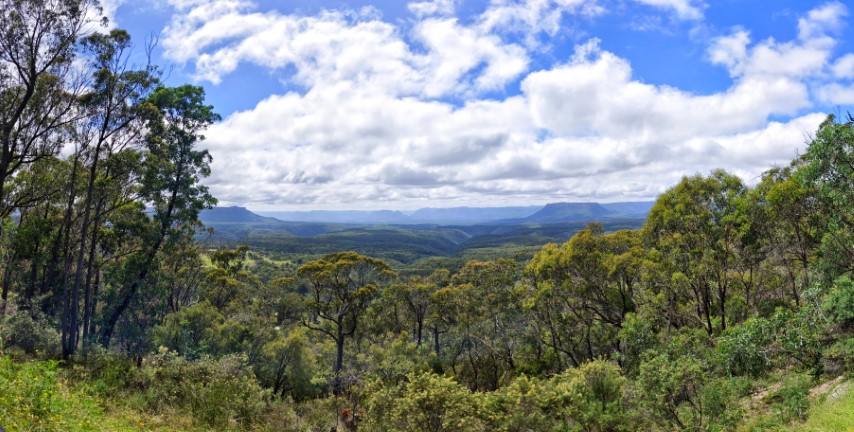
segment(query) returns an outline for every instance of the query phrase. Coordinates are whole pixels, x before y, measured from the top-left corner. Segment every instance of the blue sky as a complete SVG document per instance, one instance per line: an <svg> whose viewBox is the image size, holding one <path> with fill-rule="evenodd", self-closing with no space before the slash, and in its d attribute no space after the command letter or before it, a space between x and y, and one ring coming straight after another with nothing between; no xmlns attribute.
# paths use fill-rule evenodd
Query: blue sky
<svg viewBox="0 0 854 432"><path fill-rule="evenodd" d="M201 84L224 120L210 129L206 143L214 159L208 184L223 205L243 205L253 209L409 209L425 207L524 205L563 201L624 201L652 199L685 175L723 167L750 182L771 166L785 164L804 148L808 138L828 112L846 112L854 103L854 40L849 7L836 1L678 0L438 0L412 1L328 0L264 1L238 0L163 0L149 3L111 0L103 4L114 25L130 30L140 48L148 34L160 35L153 60L170 68L169 84Z"/></svg>

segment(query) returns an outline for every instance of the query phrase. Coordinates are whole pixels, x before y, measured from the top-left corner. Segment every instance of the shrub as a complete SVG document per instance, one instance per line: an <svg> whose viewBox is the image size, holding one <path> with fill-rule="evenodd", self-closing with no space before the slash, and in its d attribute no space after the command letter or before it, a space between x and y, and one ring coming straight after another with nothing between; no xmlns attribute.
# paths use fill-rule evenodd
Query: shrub
<svg viewBox="0 0 854 432"><path fill-rule="evenodd" d="M709 425L707 429L711 431L726 431L735 430L744 413L744 409L741 402L741 398L749 393L751 385L749 379L742 377L724 377L711 380L702 388L701 397L705 416L707 417Z"/></svg>
<svg viewBox="0 0 854 432"><path fill-rule="evenodd" d="M823 356L822 347L819 339L824 332L824 328L819 322L814 311L804 308L796 313L783 309L778 309L771 321L775 339L785 353L816 377L823 372Z"/></svg>
<svg viewBox="0 0 854 432"><path fill-rule="evenodd" d="M772 411L779 421L786 423L796 420L802 421L806 419L809 407L809 392L811 388L811 381L808 377L801 375L797 375L784 382L782 386L769 397L769 400L772 404Z"/></svg>
<svg viewBox="0 0 854 432"><path fill-rule="evenodd" d="M197 361L189 361L172 353L162 351L158 354L144 360L142 369L133 373L129 378L129 385L139 388L142 392L141 402L144 408L158 412L177 409L186 411L208 426L223 429L234 422L247 428L259 419L269 399L269 392L261 388L244 355L231 355L216 359L205 358Z"/></svg>
<svg viewBox="0 0 854 432"><path fill-rule="evenodd" d="M843 326L848 327L854 324L854 282L847 276L842 276L834 281L833 287L826 296L823 302L823 308L834 322Z"/></svg>
<svg viewBox="0 0 854 432"><path fill-rule="evenodd" d="M738 376L749 375L753 377L757 377L765 373L771 365L767 347L772 341L772 335L768 321L762 318L751 318L741 325L728 329L726 333L719 338L716 350L716 358L719 365L728 376Z"/></svg>
<svg viewBox="0 0 854 432"><path fill-rule="evenodd" d="M400 430L415 432L427 431L460 432L482 429L482 423L477 414L479 407L479 400L471 391L451 378L429 372L408 374L405 382L392 388L377 388L366 402L367 414L363 429L375 431Z"/></svg>
<svg viewBox="0 0 854 432"><path fill-rule="evenodd" d="M2 339L2 346L17 348L30 355L36 355L42 358L57 358L60 353L60 337L57 331L49 325L42 319L35 319L27 312L18 312L8 317L3 326L0 326L0 339Z"/></svg>
<svg viewBox="0 0 854 432"><path fill-rule="evenodd" d="M626 379L621 375L619 366L604 360L597 360L586 363L575 369L571 369L553 378L548 384L551 393L547 412L554 416L558 413L564 414L559 430L584 431L592 430L607 431L632 430L623 402L623 387Z"/></svg>

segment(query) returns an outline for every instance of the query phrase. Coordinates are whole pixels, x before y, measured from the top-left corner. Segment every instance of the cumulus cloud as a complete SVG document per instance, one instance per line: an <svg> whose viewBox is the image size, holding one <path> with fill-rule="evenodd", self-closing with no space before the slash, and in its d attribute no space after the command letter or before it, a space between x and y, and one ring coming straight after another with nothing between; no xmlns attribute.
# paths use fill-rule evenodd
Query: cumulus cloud
<svg viewBox="0 0 854 432"><path fill-rule="evenodd" d="M704 15L703 10L705 6L704 4L690 0L634 0L639 3L673 12L678 18L686 20L698 20L702 19Z"/></svg>
<svg viewBox="0 0 854 432"><path fill-rule="evenodd" d="M816 95L819 101L829 105L854 105L854 85L845 85L837 83L832 83L819 87L816 91Z"/></svg>
<svg viewBox="0 0 854 432"><path fill-rule="evenodd" d="M842 4L831 2L805 14L798 23L796 39L789 41L765 40L754 42L747 29L736 29L714 40L708 50L708 61L729 71L732 85L721 91L701 95L672 86L648 84L636 76L629 60L605 49L595 37L577 45L572 57L533 67L531 46L508 41L507 32L528 34L560 32L561 17L570 14L593 16L606 12L598 3L576 0L493 0L480 16L467 20L454 16L454 1L433 0L408 3L415 19L407 24L386 22L370 11L326 11L309 17L257 11L252 4L238 0L181 0L174 3L180 10L167 29L164 44L171 59L192 63L199 79L220 82L244 62L272 69L293 68L288 80L300 85L286 93L267 97L254 108L233 114L211 128L206 144L214 158L210 187L222 202L270 208L293 206L356 208L538 203L561 200L651 199L685 175L724 166L750 181L772 164L783 164L795 156L824 116L811 112L818 101L842 103L854 90L822 77L851 78L854 68L850 55L833 59ZM642 0L688 20L702 19L703 4L687 1Z"/></svg>
<svg viewBox="0 0 854 432"><path fill-rule="evenodd" d="M493 0L489 8L480 16L479 23L480 28L486 31L518 32L532 34L543 32L554 36L561 28L561 18L566 14L577 14L590 17L604 13L605 9L597 0Z"/></svg>
<svg viewBox="0 0 854 432"><path fill-rule="evenodd" d="M455 0L430 0L428 1L410 2L407 6L412 13L420 17L434 15L452 15L456 9Z"/></svg>
<svg viewBox="0 0 854 432"><path fill-rule="evenodd" d="M846 54L838 59L833 65L831 69L833 74L836 78L847 79L854 78L854 54Z"/></svg>

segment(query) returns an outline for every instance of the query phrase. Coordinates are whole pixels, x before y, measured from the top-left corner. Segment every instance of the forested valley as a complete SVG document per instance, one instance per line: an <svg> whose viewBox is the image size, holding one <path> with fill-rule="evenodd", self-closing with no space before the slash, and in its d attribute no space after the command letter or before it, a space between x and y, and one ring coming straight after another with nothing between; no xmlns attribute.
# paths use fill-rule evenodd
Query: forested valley
<svg viewBox="0 0 854 432"><path fill-rule="evenodd" d="M534 245L530 254L493 244L488 256L396 262L351 251L297 253L228 243L212 244L198 213L217 204L204 184L212 158L204 148L205 129L220 119L197 85L166 86L162 68L130 61L134 44L124 30L103 31L91 19L95 4L87 0L3 1L0 17L0 427L10 431L194 431L213 430L294 431L681 431L850 430L854 425L854 396L850 390L854 357L854 118L830 115L814 133L805 152L786 166L769 169L753 186L723 169L686 177L659 196L640 229L620 229L592 220L561 244Z"/></svg>

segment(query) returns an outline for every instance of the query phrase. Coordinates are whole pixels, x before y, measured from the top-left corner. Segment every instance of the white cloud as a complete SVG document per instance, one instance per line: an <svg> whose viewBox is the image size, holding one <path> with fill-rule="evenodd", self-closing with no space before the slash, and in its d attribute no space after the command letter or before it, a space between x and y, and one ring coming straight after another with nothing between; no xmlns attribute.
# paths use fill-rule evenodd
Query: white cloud
<svg viewBox="0 0 854 432"><path fill-rule="evenodd" d="M196 2L186 14L175 18L167 29L164 41L167 56L177 61L195 60L197 78L218 83L224 75L233 72L243 61L274 69L294 66L297 71L293 79L298 83L307 87L328 83L348 81L370 86L376 90L396 94L425 94L434 98L466 87L476 92L497 89L526 70L528 62L527 53L520 46L506 43L496 36L482 33L473 28L460 26L454 18L430 18L420 22L413 30L414 38L426 47L426 53L413 52L396 27L373 16L355 12L328 11L308 17L252 12L248 4L241 2L226 2L214 5Z"/></svg>
<svg viewBox="0 0 854 432"><path fill-rule="evenodd" d="M655 136L674 140L712 133L733 133L761 126L771 114L793 114L809 105L806 87L799 82L782 77L762 80L748 79L738 83L726 92L705 96L697 96L667 86L658 87L633 80L631 68L627 61L607 52L601 52L588 44L578 48L576 55L569 64L546 71L531 73L521 84L530 103L537 126L570 136L587 136L593 134L615 137ZM685 118L686 113L702 113L702 119Z"/></svg>
<svg viewBox="0 0 854 432"><path fill-rule="evenodd" d="M768 75L785 76L795 78L804 78L820 74L829 62L835 42L834 40L823 36L813 39L802 39L796 42L778 42L772 39L768 39L751 46L749 33L741 28L731 34L715 39L709 50L709 55L712 62L726 66L733 77L738 77Z"/></svg>
<svg viewBox="0 0 854 432"><path fill-rule="evenodd" d="M705 6L704 4L690 0L635 0L636 2L650 6L671 11L676 14L678 18L686 20L699 20L703 18L703 10Z"/></svg>
<svg viewBox="0 0 854 432"><path fill-rule="evenodd" d="M800 18L798 22L798 38L802 40L808 40L820 38L824 38L831 34L839 32L843 25L843 20L848 14L847 9L844 4L837 1L833 1L825 4L817 8L810 10L805 17Z"/></svg>
<svg viewBox="0 0 854 432"><path fill-rule="evenodd" d="M854 85L844 85L836 83L832 83L819 87L816 91L816 96L819 101L828 105L854 105Z"/></svg>
<svg viewBox="0 0 854 432"><path fill-rule="evenodd" d="M597 0L493 0L488 8L480 17L480 28L487 32L498 31L505 31L518 32L532 35L542 32L552 35L556 34L561 28L561 19L564 14L579 14L585 16L594 16L604 13L605 9L601 6Z"/></svg>
<svg viewBox="0 0 854 432"><path fill-rule="evenodd" d="M428 48L428 54L423 57L425 84L424 93L430 96L437 96L456 89L458 93L465 93L467 88L478 90L496 90L516 78L527 69L528 61L527 53L520 46L504 44L497 36L481 34L473 29L461 26L453 19L430 19L419 24L414 31L416 38ZM482 72L476 76L472 82L461 81L467 73L482 64L486 65Z"/></svg>
<svg viewBox="0 0 854 432"><path fill-rule="evenodd" d="M833 75L837 78L847 79L854 78L854 54L847 54L842 56L835 62L831 68Z"/></svg>
<svg viewBox="0 0 854 432"><path fill-rule="evenodd" d="M428 1L410 2L407 6L410 11L417 16L420 17L435 15L440 15L445 16L452 15L456 9L455 0L430 0Z"/></svg>
<svg viewBox="0 0 854 432"><path fill-rule="evenodd" d="M602 48L596 38L577 46L572 58L544 66L533 66L531 44L511 43L507 33L520 32L522 37L559 32L565 14L602 14L599 4L577 0L493 0L482 15L468 20L453 16L454 1L437 0L408 3L415 19L404 24L386 22L371 12L328 11L312 16L285 15L277 12L257 12L249 2L181 0L181 12L172 20L163 42L171 59L193 64L199 79L218 82L245 62L275 70L294 68L288 79L299 84L286 94L268 96L254 108L233 114L209 130L207 144L214 158L210 187L221 202L271 208L293 206L351 208L404 206L539 203L564 199L648 199L668 188L683 175L723 167L752 180L772 164L790 161L805 145L805 138L825 117L813 112L816 99L830 104L853 92L850 87L821 85L829 75L847 79L854 66L849 54L833 62L834 34L839 25L827 11L840 10L838 2L824 5L799 20L797 40L752 42L748 31L740 28L714 40L708 51L710 62L727 68L733 81L725 90L701 95L666 85L652 85L635 76L630 61ZM680 19L701 20L704 5L692 1L643 1L671 11Z"/></svg>

